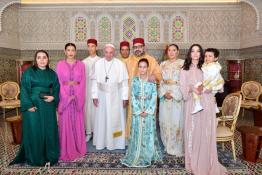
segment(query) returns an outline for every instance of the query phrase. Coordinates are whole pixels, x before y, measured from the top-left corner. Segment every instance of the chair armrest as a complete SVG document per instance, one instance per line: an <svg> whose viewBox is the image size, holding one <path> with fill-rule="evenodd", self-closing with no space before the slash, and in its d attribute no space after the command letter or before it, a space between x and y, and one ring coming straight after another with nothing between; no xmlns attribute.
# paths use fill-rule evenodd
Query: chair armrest
<svg viewBox="0 0 262 175"><path fill-rule="evenodd" d="M241 94L243 93L239 90L240 91L233 92L233 94Z"/></svg>
<svg viewBox="0 0 262 175"><path fill-rule="evenodd" d="M230 121L234 120L234 117L232 116L220 116L222 117L218 117L217 120L219 122L226 121Z"/></svg>

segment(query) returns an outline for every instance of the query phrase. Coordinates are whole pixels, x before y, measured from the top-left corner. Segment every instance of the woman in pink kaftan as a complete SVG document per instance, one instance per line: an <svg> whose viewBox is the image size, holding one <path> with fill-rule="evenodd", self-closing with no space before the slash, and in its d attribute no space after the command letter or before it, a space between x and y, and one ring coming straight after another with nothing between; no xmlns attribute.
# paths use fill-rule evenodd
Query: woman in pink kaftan
<svg viewBox="0 0 262 175"><path fill-rule="evenodd" d="M85 67L83 63L79 60L75 59L76 51L76 46L72 43L68 43L65 47L65 59L58 62L57 67L57 72L60 85L60 101L58 107L59 119L58 126L59 124L60 147L60 160L67 161L71 161L84 156L86 153L85 131L84 126L84 115L85 93L86 78L85 75Z"/></svg>
<svg viewBox="0 0 262 175"><path fill-rule="evenodd" d="M203 82L203 74L201 70L201 67L204 61L204 57L202 47L197 44L193 44L190 48L188 52L186 60L180 74L180 86L183 96L185 102L184 115L184 128L185 162L185 167L187 170L195 175L222 175L227 174L226 168L219 163L217 154L216 133L216 123L215 102L214 97L211 92L203 92L203 87L201 86L195 89L194 85L198 82ZM191 114L194 106L194 101L192 93L193 91L201 96L201 103L203 107L203 110L195 114Z"/></svg>

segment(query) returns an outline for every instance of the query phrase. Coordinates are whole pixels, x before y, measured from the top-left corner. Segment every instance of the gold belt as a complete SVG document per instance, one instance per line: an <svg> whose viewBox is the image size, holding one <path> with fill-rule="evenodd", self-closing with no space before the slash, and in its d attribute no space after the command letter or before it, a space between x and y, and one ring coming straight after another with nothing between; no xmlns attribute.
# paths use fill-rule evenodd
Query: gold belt
<svg viewBox="0 0 262 175"><path fill-rule="evenodd" d="M81 83L79 82L73 81L69 81L67 82L63 82L64 85L70 85L68 86L78 85Z"/></svg>
<svg viewBox="0 0 262 175"><path fill-rule="evenodd" d="M174 80L169 79L167 80L163 80L164 84L172 85L176 84L180 84L179 83L178 81L174 81Z"/></svg>

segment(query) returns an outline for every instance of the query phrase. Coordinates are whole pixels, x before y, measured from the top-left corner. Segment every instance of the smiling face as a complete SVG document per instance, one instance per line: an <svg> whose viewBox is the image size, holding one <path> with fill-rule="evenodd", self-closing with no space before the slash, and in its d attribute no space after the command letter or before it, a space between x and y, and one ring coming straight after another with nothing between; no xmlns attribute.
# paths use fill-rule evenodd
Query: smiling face
<svg viewBox="0 0 262 175"><path fill-rule="evenodd" d="M47 55L43 52L38 52L40 53L37 53L36 57L36 61L37 67L39 67L41 69L45 69L47 67L49 60Z"/></svg>
<svg viewBox="0 0 262 175"><path fill-rule="evenodd" d="M135 56L139 57L145 54L144 45L140 43L135 43L137 44L134 44L133 48L133 52Z"/></svg>
<svg viewBox="0 0 262 175"><path fill-rule="evenodd" d="M213 62L215 62L218 58L215 57L213 52L205 52L205 63L208 63L206 64Z"/></svg>
<svg viewBox="0 0 262 175"><path fill-rule="evenodd" d="M105 59L109 61L113 59L115 53L115 49L112 47L108 46L104 48L104 57L107 58Z"/></svg>
<svg viewBox="0 0 262 175"><path fill-rule="evenodd" d="M179 50L175 47L177 46L172 45L170 46L169 46L167 51L167 55L169 59L176 59L179 53Z"/></svg>
<svg viewBox="0 0 262 175"><path fill-rule="evenodd" d="M74 46L67 46L65 50L65 53L66 59L75 59L76 54L76 50Z"/></svg>

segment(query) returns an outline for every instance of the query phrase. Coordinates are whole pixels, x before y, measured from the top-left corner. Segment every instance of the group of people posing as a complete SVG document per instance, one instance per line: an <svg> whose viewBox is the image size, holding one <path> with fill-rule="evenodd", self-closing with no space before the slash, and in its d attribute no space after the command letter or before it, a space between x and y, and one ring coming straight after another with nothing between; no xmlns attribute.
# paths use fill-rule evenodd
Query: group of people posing
<svg viewBox="0 0 262 175"><path fill-rule="evenodd" d="M143 38L134 38L133 43L133 55L130 55L130 46L128 41L120 42L120 58L115 58L115 45L107 44L103 47L104 58L97 57L97 39L88 39L87 44L89 57L81 61L76 58L76 46L72 42L65 45L65 58L59 61L55 71L49 68L49 57L47 52L39 49L35 54L33 66L25 71L22 76L20 97L21 101L22 123L22 141L19 152L11 164L26 163L35 166L42 166L47 163L54 164L59 160L64 161L72 161L82 157L88 152L86 142L93 138L92 142L97 150L106 149L111 150L127 148L126 155L119 161L124 165L130 167L146 167L157 161L162 161L163 153L161 149L156 127L157 100L159 96L159 116L160 136L166 153L179 157L185 156L185 168L190 172L197 175L222 175L227 173L226 169L218 162L216 143L216 105L214 94L223 90L224 81L220 73L221 67L217 60L219 56L219 50L210 47L204 51L200 44L193 44L189 49L185 59L178 59L179 47L175 44L168 45L165 52L167 59L159 65L155 58L145 53L145 44Z"/></svg>

